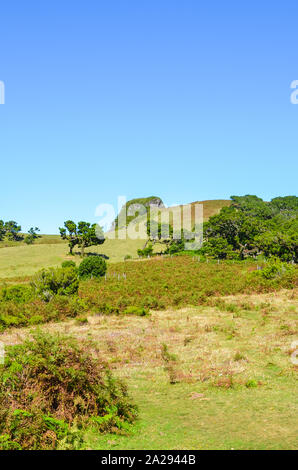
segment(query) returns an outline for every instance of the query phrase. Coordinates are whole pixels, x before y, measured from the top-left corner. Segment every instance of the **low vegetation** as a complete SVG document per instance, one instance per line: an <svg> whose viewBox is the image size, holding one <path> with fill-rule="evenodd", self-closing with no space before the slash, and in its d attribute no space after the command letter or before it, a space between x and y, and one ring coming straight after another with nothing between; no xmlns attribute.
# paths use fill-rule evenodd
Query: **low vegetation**
<svg viewBox="0 0 298 470"><path fill-rule="evenodd" d="M97 356L93 358L90 354L90 349L83 349L72 339L59 336L35 333L32 339L8 349L4 366L0 366L0 449L21 449L28 450L66 448L81 448L84 427L93 424L99 432L125 432L136 417L136 407L128 396L127 389L123 382L114 378L108 366Z"/></svg>
<svg viewBox="0 0 298 470"><path fill-rule="evenodd" d="M88 257L86 258L80 263L78 271L80 279L84 280L89 279L95 278L98 279L105 275L107 268L107 266L105 260L101 257L96 257L92 256L94 257Z"/></svg>
<svg viewBox="0 0 298 470"><path fill-rule="evenodd" d="M283 288L293 289L298 283L298 268L281 262L275 263L245 262L226 261L222 262L201 260L197 257L185 256L176 257L160 257L138 262L126 262L110 265L107 271L104 259L100 257L86 257L78 268L72 263L66 263L63 268L52 268L39 272L31 281L31 285L7 286L0 291L0 329L4 330L11 327L20 327L53 321L61 321L88 313L99 314L127 314L146 315L146 309L162 309L173 307L193 306L212 303L213 296L245 293L278 291ZM80 280L80 269L82 275Z"/></svg>
<svg viewBox="0 0 298 470"><path fill-rule="evenodd" d="M238 262L228 261L220 263L214 262L198 261L198 257L181 256L179 257L159 257L144 261L120 263L110 266L106 278L99 281L91 281L80 284L80 297L86 301L92 310L97 313L113 313L118 314L124 311L126 307L130 305L155 309L193 305L198 305L206 303L216 295L226 295L239 293L262 292L274 291L283 288L293 288L298 282L298 271L296 267L289 269L287 265L273 277L263 276L262 271L258 267L266 267L269 263L263 263L259 266L257 262Z"/></svg>

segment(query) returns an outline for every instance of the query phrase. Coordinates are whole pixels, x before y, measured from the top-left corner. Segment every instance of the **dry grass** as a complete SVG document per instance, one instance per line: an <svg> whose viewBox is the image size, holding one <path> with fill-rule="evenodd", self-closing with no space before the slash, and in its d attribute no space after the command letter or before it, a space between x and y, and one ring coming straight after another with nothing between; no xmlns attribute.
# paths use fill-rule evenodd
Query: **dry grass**
<svg viewBox="0 0 298 470"><path fill-rule="evenodd" d="M241 380L253 373L260 372L260 360L258 366L252 358L265 355L268 362L268 353L276 351L284 353L284 365L291 369L287 354L297 331L297 289L290 291L286 290L276 293L253 295L238 295L218 298L218 306L211 307L207 306L160 311L152 311L150 317L93 315L86 318L89 321L81 323L75 320L44 325L41 329L51 332L63 332L78 338L92 339L96 342L102 356L108 361L113 362L115 369L119 366L129 369L143 367L155 368L163 365L162 344L168 345L169 351L178 356L177 365L191 378L202 381L215 377L219 374L241 376ZM1 334L0 339L6 344L15 344L23 341L30 332L30 328L13 328ZM243 357L235 361L235 355L239 352ZM231 305L236 306L236 312L230 312Z"/></svg>
<svg viewBox="0 0 298 470"><path fill-rule="evenodd" d="M116 449L167 448L183 449L206 448L294 448L297 444L297 398L295 394L295 375L298 368L291 362L292 344L297 337L297 290L266 294L229 296L217 299L213 305L162 311L152 311L149 318L98 315L90 316L87 323L79 324L74 320L41 326L44 331L69 333L80 340L88 339L94 341L102 358L108 361L117 376L125 377L140 409L140 421L136 433L131 436L112 438ZM0 340L7 344L22 342L29 333L30 329L13 329L1 334ZM91 432L86 438L92 448L111 448L111 437L101 438Z"/></svg>

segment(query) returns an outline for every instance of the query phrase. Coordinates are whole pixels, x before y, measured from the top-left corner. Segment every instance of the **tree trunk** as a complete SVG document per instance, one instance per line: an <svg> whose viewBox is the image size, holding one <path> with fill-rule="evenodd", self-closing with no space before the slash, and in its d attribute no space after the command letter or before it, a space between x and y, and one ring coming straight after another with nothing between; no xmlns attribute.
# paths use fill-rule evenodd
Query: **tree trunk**
<svg viewBox="0 0 298 470"><path fill-rule="evenodd" d="M84 250L85 246L86 245L82 244L81 249L81 257L84 257Z"/></svg>

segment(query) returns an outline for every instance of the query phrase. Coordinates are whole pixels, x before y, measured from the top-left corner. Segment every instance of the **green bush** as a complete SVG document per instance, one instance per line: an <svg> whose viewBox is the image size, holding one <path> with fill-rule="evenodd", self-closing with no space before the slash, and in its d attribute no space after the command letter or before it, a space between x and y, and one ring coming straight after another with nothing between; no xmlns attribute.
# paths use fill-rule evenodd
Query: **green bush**
<svg viewBox="0 0 298 470"><path fill-rule="evenodd" d="M211 238L206 242L205 242L203 246L200 250L199 253L203 255L211 258L222 259L236 259L239 255L238 251L233 251L233 246L230 245L227 240L221 237L216 238Z"/></svg>
<svg viewBox="0 0 298 470"><path fill-rule="evenodd" d="M34 237L31 235L26 235L25 239L24 237L24 242L28 245L30 245L34 243Z"/></svg>
<svg viewBox="0 0 298 470"><path fill-rule="evenodd" d="M137 252L138 256L143 257L151 257L153 254L153 248L152 244L149 244L146 248L142 249L138 249Z"/></svg>
<svg viewBox="0 0 298 470"><path fill-rule="evenodd" d="M31 301L27 303L17 303L10 301L4 302L0 302L0 332L10 327L21 327L25 326L56 321L63 321L69 318L73 318L83 314L89 310L88 302L76 295L67 296L63 295L55 295L48 303L39 298L35 298Z"/></svg>
<svg viewBox="0 0 298 470"><path fill-rule="evenodd" d="M27 325L27 321L23 314L16 315L6 314L0 314L0 331L2 331L7 328L12 327L19 327Z"/></svg>
<svg viewBox="0 0 298 470"><path fill-rule="evenodd" d="M76 269L76 263L74 261L70 260L64 260L66 261L62 262L61 267L64 268L72 268Z"/></svg>
<svg viewBox="0 0 298 470"><path fill-rule="evenodd" d="M17 286L6 287L0 291L0 301L5 302L9 302L11 301L17 303L21 303L28 302L33 299L34 295L32 287L28 286L20 285L15 285Z"/></svg>
<svg viewBox="0 0 298 470"><path fill-rule="evenodd" d="M148 311L145 308L141 307L133 306L129 306L124 310L124 314L131 315L144 316L148 315Z"/></svg>
<svg viewBox="0 0 298 470"><path fill-rule="evenodd" d="M159 302L155 297L151 296L145 296L143 300L142 301L142 306L146 308L157 309L159 306Z"/></svg>
<svg viewBox="0 0 298 470"><path fill-rule="evenodd" d="M258 387L258 382L255 380L248 380L245 384L246 387L249 388L254 388Z"/></svg>
<svg viewBox="0 0 298 470"><path fill-rule="evenodd" d="M277 258L271 258L268 263L264 268L259 271L257 271L257 274L262 276L263 278L268 279L277 279L285 276L286 275L294 273L295 268L292 266L282 262Z"/></svg>
<svg viewBox="0 0 298 470"><path fill-rule="evenodd" d="M30 319L29 317L28 323L31 325L36 325L44 323L45 320L43 316L39 315L33 315Z"/></svg>
<svg viewBox="0 0 298 470"><path fill-rule="evenodd" d="M81 447L84 429L95 421L99 432L119 432L136 419L136 408L128 395L126 387L122 381L115 379L107 365L98 358L94 358L82 350L73 339L34 332L32 340L28 340L21 344L7 348L4 365L0 367L0 449L20 449L29 450L67 448L73 449Z"/></svg>
<svg viewBox="0 0 298 470"><path fill-rule="evenodd" d="M79 267L79 275L80 279L84 279L84 280L92 278L99 278L105 275L107 268L107 266L105 261L102 257L94 256L93 256L85 258L80 264Z"/></svg>
<svg viewBox="0 0 298 470"><path fill-rule="evenodd" d="M55 295L72 295L78 292L79 283L77 270L72 267L66 268L50 268L47 270L43 270L38 273L32 281L31 284L36 294L40 297L45 301L49 301Z"/></svg>
<svg viewBox="0 0 298 470"><path fill-rule="evenodd" d="M172 242L166 251L166 253L171 254L169 255L175 254L181 252L185 249L185 244L184 240L177 240Z"/></svg>
<svg viewBox="0 0 298 470"><path fill-rule="evenodd" d="M76 318L76 323L80 325L82 325L88 323L88 319L87 316L83 315L80 316Z"/></svg>

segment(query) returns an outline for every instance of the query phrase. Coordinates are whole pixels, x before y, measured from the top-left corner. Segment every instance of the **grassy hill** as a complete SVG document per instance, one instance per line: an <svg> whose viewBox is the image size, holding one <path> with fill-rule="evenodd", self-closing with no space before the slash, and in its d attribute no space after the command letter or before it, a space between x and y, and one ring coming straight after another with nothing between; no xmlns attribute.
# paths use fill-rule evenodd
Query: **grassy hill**
<svg viewBox="0 0 298 470"><path fill-rule="evenodd" d="M59 235L41 235L33 245L26 245L23 241L17 242L4 241L0 242L0 279L12 279L27 276L31 276L40 269L60 265L63 260L68 259L73 259L77 262L80 262L80 257L78 252L75 257L68 257L68 245L61 239ZM108 237L103 245L91 247L86 249L86 253L94 253L103 254L108 257L108 262L118 262L123 260L126 255L130 255L133 258L137 258L137 250L143 247L144 243L144 239L111 239ZM206 201L197 201L203 204L205 222L211 216L218 213L222 207L230 204L230 200L208 200ZM175 206L177 207L158 209L163 212L178 211L182 206ZM144 215L142 224L145 223L146 217ZM192 205L197 204L193 201ZM118 233L123 233L123 230Z"/></svg>
<svg viewBox="0 0 298 470"><path fill-rule="evenodd" d="M129 201L123 206L116 218L114 222L114 226L120 229L128 225L138 214L142 213L148 209L146 208L152 207L156 207L163 208L164 206L163 201L158 197L154 196L150 196L145 198L136 198ZM130 209L132 214L130 214Z"/></svg>
<svg viewBox="0 0 298 470"><path fill-rule="evenodd" d="M62 244L65 242L61 239L60 235L49 235L43 234L45 235L41 235L35 240L34 244L42 245L55 244ZM2 240L4 241L0 241L0 248L20 246L28 246L25 242L24 240L17 241L9 240ZM27 235L25 234L20 234L20 236L24 237Z"/></svg>

